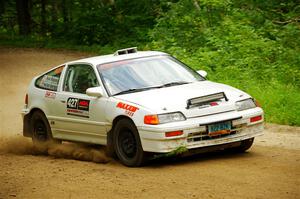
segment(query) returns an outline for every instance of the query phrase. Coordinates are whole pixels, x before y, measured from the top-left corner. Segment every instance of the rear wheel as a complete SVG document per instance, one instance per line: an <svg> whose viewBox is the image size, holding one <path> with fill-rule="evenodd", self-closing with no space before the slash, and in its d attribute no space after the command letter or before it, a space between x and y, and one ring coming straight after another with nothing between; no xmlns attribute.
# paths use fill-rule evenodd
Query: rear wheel
<svg viewBox="0 0 300 199"><path fill-rule="evenodd" d="M123 164L127 166L134 167L140 166L144 163L145 159L145 154L142 148L139 135L137 130L133 122L128 119L121 119L116 125L114 129L113 142L114 146L114 150L119 159Z"/></svg>
<svg viewBox="0 0 300 199"><path fill-rule="evenodd" d="M53 139L51 129L47 119L46 118L44 114L40 111L37 111L32 114L30 121L30 126L32 137L33 142L34 144L38 143L42 143L51 142L60 143L60 141Z"/></svg>

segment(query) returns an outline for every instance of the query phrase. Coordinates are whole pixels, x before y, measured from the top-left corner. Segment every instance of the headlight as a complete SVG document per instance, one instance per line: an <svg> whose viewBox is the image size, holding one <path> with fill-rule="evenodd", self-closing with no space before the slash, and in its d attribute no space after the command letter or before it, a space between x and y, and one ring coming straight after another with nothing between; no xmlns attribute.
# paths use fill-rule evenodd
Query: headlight
<svg viewBox="0 0 300 199"><path fill-rule="evenodd" d="M248 99L236 102L236 106L238 111L246 110L248 109L255 108L256 106L256 105L253 99L251 98L249 99Z"/></svg>
<svg viewBox="0 0 300 199"><path fill-rule="evenodd" d="M183 114L179 112L174 112L176 113L160 114L158 116L159 122L162 123L167 123L172 122L181 121L185 120L185 118Z"/></svg>
<svg viewBox="0 0 300 199"><path fill-rule="evenodd" d="M147 124L151 124L153 125L167 123L181 121L187 120L181 112L173 112L175 113L170 113L154 115L146 115L144 118L144 123Z"/></svg>

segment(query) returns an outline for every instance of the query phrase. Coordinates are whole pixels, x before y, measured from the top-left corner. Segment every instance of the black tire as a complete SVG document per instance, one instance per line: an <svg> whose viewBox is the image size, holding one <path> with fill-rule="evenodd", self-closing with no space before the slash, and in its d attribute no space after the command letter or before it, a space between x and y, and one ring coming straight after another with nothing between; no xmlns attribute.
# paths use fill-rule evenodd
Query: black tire
<svg viewBox="0 0 300 199"><path fill-rule="evenodd" d="M44 114L40 111L35 111L32 115L30 121L30 127L32 138L34 144L47 143L51 142L52 143L60 143L60 141L53 139L51 129L47 119Z"/></svg>
<svg viewBox="0 0 300 199"><path fill-rule="evenodd" d="M254 138L249 138L251 139L244 140L242 141L240 146L236 148L238 152L244 152L248 150L253 144L254 140Z"/></svg>
<svg viewBox="0 0 300 199"><path fill-rule="evenodd" d="M106 155L111 157L113 158L117 158L117 157L114 150L113 137L113 131L109 131L107 134L107 140L106 151Z"/></svg>
<svg viewBox="0 0 300 199"><path fill-rule="evenodd" d="M121 162L123 164L130 167L136 167L140 166L144 163L145 159L145 154L142 148L140 138L137 130L136 127L133 122L128 119L120 119L122 120L118 121L114 129L113 138L114 151Z"/></svg>

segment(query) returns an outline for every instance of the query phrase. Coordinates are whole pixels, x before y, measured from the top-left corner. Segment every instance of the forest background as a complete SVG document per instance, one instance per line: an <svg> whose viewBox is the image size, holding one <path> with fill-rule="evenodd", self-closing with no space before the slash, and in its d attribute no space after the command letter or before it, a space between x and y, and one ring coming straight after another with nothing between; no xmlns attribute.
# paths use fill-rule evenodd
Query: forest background
<svg viewBox="0 0 300 199"><path fill-rule="evenodd" d="M300 0L181 0L68 0L0 0L0 46L28 47L33 48L53 48L77 50L90 52L97 55L111 53L118 49L135 46L140 50L158 50L167 52L178 58L196 70L207 70L209 80L228 84L248 92L260 102L266 113L265 117L267 122L300 126Z"/></svg>

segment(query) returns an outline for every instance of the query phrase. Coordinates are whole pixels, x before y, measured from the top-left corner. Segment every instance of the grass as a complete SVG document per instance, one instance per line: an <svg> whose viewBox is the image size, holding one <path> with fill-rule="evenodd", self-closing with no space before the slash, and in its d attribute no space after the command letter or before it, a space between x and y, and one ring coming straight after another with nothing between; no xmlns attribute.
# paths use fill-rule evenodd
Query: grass
<svg viewBox="0 0 300 199"><path fill-rule="evenodd" d="M212 72L207 68L203 68L209 71L209 79L219 82L231 85L248 93L260 102L265 112L265 118L267 122L280 124L300 126L300 88L292 85L286 85L277 81L257 81L242 72L236 71L225 71L219 70ZM111 53L118 49L137 45L131 44L117 44L105 46L93 45L90 46L76 45L63 41L55 40L51 40L33 37L8 36L0 35L0 46L18 47L27 48L67 49L70 50L87 52L99 54L106 54ZM199 66L195 66L196 63L192 64L188 63L192 62L187 54L183 60L197 70L199 70ZM139 49L145 48L145 44L139 45Z"/></svg>
<svg viewBox="0 0 300 199"><path fill-rule="evenodd" d="M265 113L265 119L267 122L288 125L300 126L300 90L291 85L286 85L278 83L262 82L257 83L253 82L245 82L242 84L233 81L231 82L225 82L248 93L259 101Z"/></svg>

